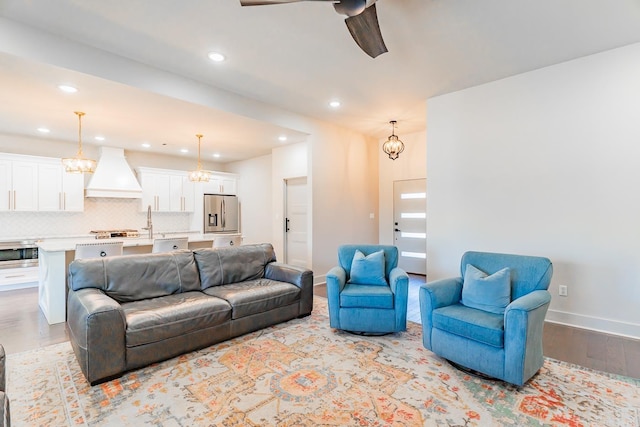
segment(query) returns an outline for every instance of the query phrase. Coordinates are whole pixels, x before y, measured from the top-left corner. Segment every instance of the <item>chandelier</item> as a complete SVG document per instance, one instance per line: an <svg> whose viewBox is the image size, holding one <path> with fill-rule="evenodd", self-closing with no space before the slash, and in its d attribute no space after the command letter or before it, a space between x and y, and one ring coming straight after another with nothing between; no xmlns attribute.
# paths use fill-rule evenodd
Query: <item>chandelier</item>
<svg viewBox="0 0 640 427"><path fill-rule="evenodd" d="M79 124L78 138L79 144L79 148L75 157L61 159L66 172L71 173L93 173L96 168L96 161L91 159L87 159L83 157L81 132L82 132L82 116L86 114L83 112L73 112L78 116Z"/></svg>
<svg viewBox="0 0 640 427"><path fill-rule="evenodd" d="M394 160L398 158L400 153L404 151L404 144L395 134L395 128L397 121L393 120L389 122L393 127L392 135L388 137L387 141L383 144L382 148L384 152L388 155L390 159Z"/></svg>
<svg viewBox="0 0 640 427"><path fill-rule="evenodd" d="M201 139L204 135L198 134L196 136L198 139L198 154L197 169L189 173L189 180L193 182L208 182L210 179L210 171L202 170L200 156Z"/></svg>

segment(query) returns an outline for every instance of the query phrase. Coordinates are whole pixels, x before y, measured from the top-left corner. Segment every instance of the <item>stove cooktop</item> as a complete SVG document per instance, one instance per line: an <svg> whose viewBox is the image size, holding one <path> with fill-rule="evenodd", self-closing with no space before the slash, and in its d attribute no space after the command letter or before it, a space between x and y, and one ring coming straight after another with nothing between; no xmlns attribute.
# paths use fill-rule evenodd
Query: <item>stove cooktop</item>
<svg viewBox="0 0 640 427"><path fill-rule="evenodd" d="M123 238L139 238L139 231L132 229L121 229L119 230L93 230L89 233L95 234L96 239Z"/></svg>

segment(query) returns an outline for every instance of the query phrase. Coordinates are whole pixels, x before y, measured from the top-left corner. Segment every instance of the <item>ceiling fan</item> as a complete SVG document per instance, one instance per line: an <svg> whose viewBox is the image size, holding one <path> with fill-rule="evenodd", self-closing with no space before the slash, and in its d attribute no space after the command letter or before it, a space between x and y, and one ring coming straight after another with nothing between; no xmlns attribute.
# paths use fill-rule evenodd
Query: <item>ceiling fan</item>
<svg viewBox="0 0 640 427"><path fill-rule="evenodd" d="M383 40L377 17L376 6L375 4L377 0L240 0L241 6L249 6L268 5L290 3L302 1L323 1L333 3L335 9L338 13L348 16L345 20L347 26L353 38L361 49L366 53L373 58L388 51Z"/></svg>

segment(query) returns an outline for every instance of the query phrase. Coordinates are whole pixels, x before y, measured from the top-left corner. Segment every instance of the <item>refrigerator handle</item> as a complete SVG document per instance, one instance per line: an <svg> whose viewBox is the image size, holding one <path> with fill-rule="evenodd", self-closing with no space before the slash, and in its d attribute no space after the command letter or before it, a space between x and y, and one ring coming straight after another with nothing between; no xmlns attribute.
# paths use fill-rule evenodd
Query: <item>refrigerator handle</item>
<svg viewBox="0 0 640 427"><path fill-rule="evenodd" d="M221 204L221 225L224 229L226 226L226 207L224 198L223 197Z"/></svg>

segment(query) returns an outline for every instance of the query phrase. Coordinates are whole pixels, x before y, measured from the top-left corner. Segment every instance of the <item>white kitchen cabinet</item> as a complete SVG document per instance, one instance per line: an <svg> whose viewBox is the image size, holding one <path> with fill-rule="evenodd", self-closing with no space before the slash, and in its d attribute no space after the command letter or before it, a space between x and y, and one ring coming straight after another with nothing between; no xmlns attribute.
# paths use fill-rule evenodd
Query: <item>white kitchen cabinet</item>
<svg viewBox="0 0 640 427"><path fill-rule="evenodd" d="M4 178L0 184L0 210L5 211L38 211L38 184L37 180L38 172L37 163L8 158L4 158L0 160L0 177Z"/></svg>
<svg viewBox="0 0 640 427"><path fill-rule="evenodd" d="M161 212L166 212L170 210L170 176L164 173L154 172L150 170L140 168L139 178L142 189L142 199L141 210L146 210L148 206L151 206L152 211Z"/></svg>
<svg viewBox="0 0 640 427"><path fill-rule="evenodd" d="M25 287L37 287L39 277L38 274L38 266L34 267L20 267L16 268L0 269L0 289L2 290L17 289Z"/></svg>
<svg viewBox="0 0 640 427"><path fill-rule="evenodd" d="M194 212L194 183L190 181L186 174L172 174L170 177L170 210L173 212Z"/></svg>
<svg viewBox="0 0 640 427"><path fill-rule="evenodd" d="M193 212L194 208L194 184L188 180L187 172L149 168L138 168L137 170L143 192L141 208L144 212L149 205L156 212Z"/></svg>
<svg viewBox="0 0 640 427"><path fill-rule="evenodd" d="M65 211L74 212L80 212L84 211L84 174L70 173L65 172L63 167L62 173L63 205Z"/></svg>
<svg viewBox="0 0 640 427"><path fill-rule="evenodd" d="M42 163L38 165L38 211L84 211L84 174L66 173L61 163L57 162L53 163Z"/></svg>
<svg viewBox="0 0 640 427"><path fill-rule="evenodd" d="M203 190L205 194L215 194L232 195L236 195L237 191L237 178L234 176L218 174L212 174L209 182L203 184Z"/></svg>
<svg viewBox="0 0 640 427"><path fill-rule="evenodd" d="M0 211L9 211L11 206L12 184L11 185L12 177L12 173L11 161L9 160L0 159Z"/></svg>

